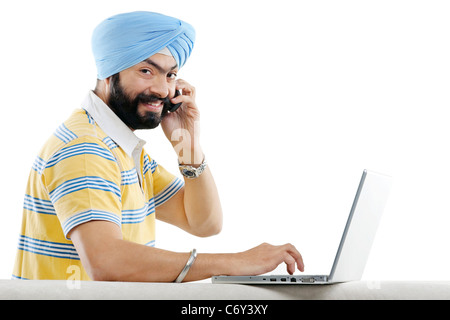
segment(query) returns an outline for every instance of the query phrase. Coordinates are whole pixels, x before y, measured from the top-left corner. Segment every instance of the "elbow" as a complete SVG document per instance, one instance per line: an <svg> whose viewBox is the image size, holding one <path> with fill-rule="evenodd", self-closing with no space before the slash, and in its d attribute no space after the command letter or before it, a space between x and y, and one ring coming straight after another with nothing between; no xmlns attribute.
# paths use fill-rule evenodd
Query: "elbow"
<svg viewBox="0 0 450 320"><path fill-rule="evenodd" d="M215 221L211 226L209 231L210 231L209 237L210 236L218 235L222 230L223 226L223 215L221 209L220 209L216 212L219 212L215 215L216 217Z"/></svg>
<svg viewBox="0 0 450 320"><path fill-rule="evenodd" d="M115 281L118 279L115 279L114 275L109 271L106 265L102 264L95 264L89 263L87 267L85 267L85 269L92 281Z"/></svg>
<svg viewBox="0 0 450 320"><path fill-rule="evenodd" d="M220 233L220 229L219 231L213 230L210 230L206 231L201 231L193 232L192 234L198 237L205 238L209 237L214 236Z"/></svg>
<svg viewBox="0 0 450 320"><path fill-rule="evenodd" d="M203 228L197 228L192 234L199 237L209 237L217 235L222 231L223 224L221 218L220 221L217 221L208 225Z"/></svg>
<svg viewBox="0 0 450 320"><path fill-rule="evenodd" d="M206 233L199 235L201 237L209 237L217 235L222 231L222 224L218 224L210 228Z"/></svg>
<svg viewBox="0 0 450 320"><path fill-rule="evenodd" d="M92 281L109 281L109 278L100 270L94 269L96 270L90 270L88 273L89 276Z"/></svg>
<svg viewBox="0 0 450 320"><path fill-rule="evenodd" d="M96 268L91 268L88 274L93 281L116 281L111 273L107 272L106 268L98 267Z"/></svg>
<svg viewBox="0 0 450 320"><path fill-rule="evenodd" d="M113 267L118 265L116 262L112 261L112 256L114 255L109 255L102 252L85 258L82 262L84 268L91 280L96 281L116 281L120 280L120 275L117 273L119 272L117 267Z"/></svg>
<svg viewBox="0 0 450 320"><path fill-rule="evenodd" d="M218 223L217 223L211 231L211 236L217 235L221 232L223 227L223 223L222 220Z"/></svg>

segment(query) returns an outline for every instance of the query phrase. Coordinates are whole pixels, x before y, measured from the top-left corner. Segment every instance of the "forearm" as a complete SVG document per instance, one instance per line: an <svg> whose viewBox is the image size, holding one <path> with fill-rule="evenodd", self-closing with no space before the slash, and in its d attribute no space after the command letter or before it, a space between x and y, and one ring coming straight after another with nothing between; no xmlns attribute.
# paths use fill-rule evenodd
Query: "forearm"
<svg viewBox="0 0 450 320"><path fill-rule="evenodd" d="M104 251L110 253L98 256L98 261L101 260L101 264L96 267L87 265L87 270L93 280L114 281L157 282L173 282L178 276L188 260L190 255L189 253L179 253L146 246L118 239L110 243L112 251L105 249ZM194 263L183 281L194 281L209 278L214 275L231 273L229 269L231 254L205 254L199 253Z"/></svg>
<svg viewBox="0 0 450 320"><path fill-rule="evenodd" d="M219 198L216 186L209 167L206 167L206 170L198 177L194 179L185 179L185 184L182 205L182 217L178 217L174 218L164 214L160 214L161 218L166 221L173 222L189 232L199 236L209 236L217 233L221 230L222 224L222 212ZM200 143L200 114L195 101L195 88L184 80L180 79L176 83L176 89L181 91L182 94L170 100L173 103L182 103L182 105L175 113L171 113L162 120L161 125L166 136L178 157L179 164L198 166L203 162L204 156Z"/></svg>
<svg viewBox="0 0 450 320"><path fill-rule="evenodd" d="M82 264L92 280L115 281L164 282L173 282L178 276L188 261L190 254L173 252L130 242L122 239L121 231L116 224L105 221L91 221L78 226L71 231L71 238L80 257ZM183 281L190 281L201 280L217 275L255 275L265 273L273 270L282 262L286 263L290 274L294 273L296 263L299 270L304 271L304 266L301 256L294 246L288 244L281 246L273 246L266 243L252 249L239 253L215 254L205 254L200 252Z"/></svg>
<svg viewBox="0 0 450 320"><path fill-rule="evenodd" d="M195 179L185 179L185 185L184 202L186 217L190 227L195 230L195 234L199 236L209 236L219 233L222 227L222 211L218 193L210 168L207 167L201 176Z"/></svg>
<svg viewBox="0 0 450 320"><path fill-rule="evenodd" d="M86 264L88 272L94 280L113 281L158 282L174 282L188 261L190 253L179 253L146 246L122 240L111 241L109 246L114 247L114 251L105 250L103 255L96 256L95 260L99 262L101 267L95 270L89 268L90 264ZM199 253L184 279L185 282L202 280L217 275L256 275L272 271L282 262L286 262L288 274L293 274L297 265L300 271L304 270L303 260L299 252L290 244L279 246L274 246L264 243L259 246L241 253L226 253L222 254L214 253Z"/></svg>
<svg viewBox="0 0 450 320"><path fill-rule="evenodd" d="M222 227L222 211L218 191L210 168L208 165L201 175L194 179L185 178L184 199L184 205L187 222L196 235L201 236L209 236L219 233ZM195 155L192 159L193 166L198 166L203 161L204 157L203 152L197 148L197 153L191 153ZM182 159L180 157L178 162L182 163ZM197 163L193 163L196 159Z"/></svg>

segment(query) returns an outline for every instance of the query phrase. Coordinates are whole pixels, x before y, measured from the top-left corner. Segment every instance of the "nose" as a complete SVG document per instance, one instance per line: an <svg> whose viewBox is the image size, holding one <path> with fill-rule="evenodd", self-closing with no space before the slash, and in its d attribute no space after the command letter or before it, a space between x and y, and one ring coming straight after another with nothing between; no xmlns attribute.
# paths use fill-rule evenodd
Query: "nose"
<svg viewBox="0 0 450 320"><path fill-rule="evenodd" d="M169 93L169 87L167 82L164 76L164 79L160 79L160 77L157 78L149 88L150 93L162 99L168 97Z"/></svg>

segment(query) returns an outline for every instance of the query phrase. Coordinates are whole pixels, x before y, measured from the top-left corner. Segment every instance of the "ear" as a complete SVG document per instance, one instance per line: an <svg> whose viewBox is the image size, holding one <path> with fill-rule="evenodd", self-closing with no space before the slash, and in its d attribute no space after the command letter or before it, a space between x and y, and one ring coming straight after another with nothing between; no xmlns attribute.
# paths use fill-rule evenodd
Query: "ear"
<svg viewBox="0 0 450 320"><path fill-rule="evenodd" d="M96 87L95 88L94 93L105 102L107 101L107 98L109 94L110 90L111 81L111 77L110 77L103 80L101 80L97 79Z"/></svg>
<svg viewBox="0 0 450 320"><path fill-rule="evenodd" d="M103 80L104 83L107 89L109 89L109 84L110 86L112 76L109 77Z"/></svg>
<svg viewBox="0 0 450 320"><path fill-rule="evenodd" d="M97 79L96 84L95 91L98 92L102 92L108 87L110 82L110 78L108 78L103 80Z"/></svg>

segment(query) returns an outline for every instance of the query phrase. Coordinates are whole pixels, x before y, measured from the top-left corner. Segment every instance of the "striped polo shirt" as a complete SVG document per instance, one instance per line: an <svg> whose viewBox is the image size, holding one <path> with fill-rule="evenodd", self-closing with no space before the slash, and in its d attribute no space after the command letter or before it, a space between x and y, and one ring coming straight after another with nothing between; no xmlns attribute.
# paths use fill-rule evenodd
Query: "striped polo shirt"
<svg viewBox="0 0 450 320"><path fill-rule="evenodd" d="M103 101L90 91L80 109L75 110L68 120L61 124L45 144L37 156L32 166L24 200L22 224L13 274L13 279L68 279L78 269L77 280L90 280L81 263L80 258L68 235L73 228L83 223L94 220L110 221L120 227L125 240L149 246L155 246L155 208L164 203L183 187L184 181L168 172L143 150L144 141L138 138L110 109Z"/></svg>

